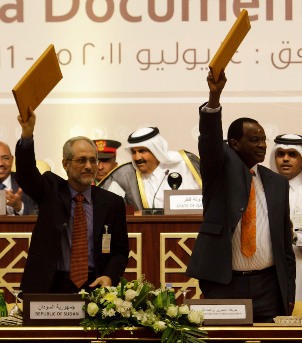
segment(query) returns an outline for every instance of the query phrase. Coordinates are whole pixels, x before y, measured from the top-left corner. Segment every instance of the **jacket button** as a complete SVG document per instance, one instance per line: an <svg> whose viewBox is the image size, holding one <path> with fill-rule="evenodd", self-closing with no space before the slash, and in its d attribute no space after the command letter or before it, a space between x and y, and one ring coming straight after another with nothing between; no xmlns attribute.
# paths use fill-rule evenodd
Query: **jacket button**
<svg viewBox="0 0 302 343"><path fill-rule="evenodd" d="M243 212L244 210L244 208L240 208L240 212Z"/></svg>

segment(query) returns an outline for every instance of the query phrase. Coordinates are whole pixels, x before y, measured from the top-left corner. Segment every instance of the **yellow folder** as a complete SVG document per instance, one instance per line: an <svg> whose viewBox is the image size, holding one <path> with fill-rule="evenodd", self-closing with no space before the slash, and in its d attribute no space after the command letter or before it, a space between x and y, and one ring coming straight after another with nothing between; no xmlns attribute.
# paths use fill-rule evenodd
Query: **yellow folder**
<svg viewBox="0 0 302 343"><path fill-rule="evenodd" d="M251 27L249 19L247 10L243 9L235 22L226 36L221 45L212 59L209 65L213 75L215 81L217 81L219 77L220 73L227 65L236 51L250 29Z"/></svg>
<svg viewBox="0 0 302 343"><path fill-rule="evenodd" d="M61 72L57 57L55 52L54 45L51 44L43 53L26 73L15 86L12 91L19 110L20 114L25 122L28 120L28 109L30 105L34 111L38 106L62 78L63 77Z"/></svg>

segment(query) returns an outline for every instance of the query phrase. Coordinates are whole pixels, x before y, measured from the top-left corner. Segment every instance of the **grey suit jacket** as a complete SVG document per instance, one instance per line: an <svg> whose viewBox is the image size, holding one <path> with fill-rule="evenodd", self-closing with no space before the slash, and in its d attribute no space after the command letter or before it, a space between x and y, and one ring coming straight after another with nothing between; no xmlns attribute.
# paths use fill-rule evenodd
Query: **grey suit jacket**
<svg viewBox="0 0 302 343"><path fill-rule="evenodd" d="M221 113L204 113L200 110L200 126L199 149L201 161L201 172L203 183L204 219L200 229L187 270L187 275L200 279L204 279L226 284L230 283L232 276L232 235L241 217L247 206L252 175L239 157L223 140L221 117ZM285 308L286 310L289 302L294 302L295 296L295 259L292 247L292 234L289 213L289 187L287 179L260 165L258 169L263 185L267 203L269 224L272 243L273 255Z"/></svg>
<svg viewBox="0 0 302 343"><path fill-rule="evenodd" d="M61 253L61 238L69 223L72 199L67 180L62 178L51 172L47 172L41 175L35 164L34 143L28 147L17 143L16 150L16 162L18 181L23 190L38 202L39 208L39 213L35 227L33 231L30 247L21 285L22 292L33 293L45 293L49 292L57 266L58 260ZM113 285L117 285L127 265L129 251L125 207L122 198L110 192L91 186L93 206L94 252L96 276L107 275L112 279ZM110 253L102 253L102 238L105 231L104 225L108 225L108 231L111 235Z"/></svg>
<svg viewBox="0 0 302 343"><path fill-rule="evenodd" d="M38 206L36 202L27 195L27 194L23 192L22 195L22 199L24 206L23 216L24 215L29 215L33 214L38 210ZM16 174L15 172L11 172L11 181L12 189L14 192L15 194L20 187L16 180Z"/></svg>

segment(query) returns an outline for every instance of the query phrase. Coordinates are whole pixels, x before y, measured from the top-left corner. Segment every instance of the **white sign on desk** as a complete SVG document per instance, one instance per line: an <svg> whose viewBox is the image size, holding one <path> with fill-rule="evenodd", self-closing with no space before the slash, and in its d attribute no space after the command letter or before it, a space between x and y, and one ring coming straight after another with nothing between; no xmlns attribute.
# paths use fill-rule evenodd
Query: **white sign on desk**
<svg viewBox="0 0 302 343"><path fill-rule="evenodd" d="M82 319L85 317L85 313L83 309L84 302L76 301L72 302L68 301L53 301L49 302L45 301L32 301L30 304L30 319Z"/></svg>
<svg viewBox="0 0 302 343"><path fill-rule="evenodd" d="M61 326L78 325L85 317L85 313L83 309L84 301L79 294L31 294L23 293L23 326Z"/></svg>
<svg viewBox="0 0 302 343"><path fill-rule="evenodd" d="M253 323L253 318L252 299L186 299L184 303L188 304L191 310L202 310L204 314L204 325L248 325Z"/></svg>
<svg viewBox="0 0 302 343"><path fill-rule="evenodd" d="M201 214L203 209L202 196L202 192L200 188L196 190L164 190L164 214Z"/></svg>

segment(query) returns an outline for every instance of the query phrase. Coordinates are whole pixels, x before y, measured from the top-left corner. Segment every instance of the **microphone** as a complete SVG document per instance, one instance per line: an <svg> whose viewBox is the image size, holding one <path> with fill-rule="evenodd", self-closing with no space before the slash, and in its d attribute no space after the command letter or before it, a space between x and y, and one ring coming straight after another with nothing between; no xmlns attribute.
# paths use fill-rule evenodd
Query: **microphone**
<svg viewBox="0 0 302 343"><path fill-rule="evenodd" d="M169 174L168 179L168 183L172 190L177 190L180 186L182 182L182 176L177 172L173 172Z"/></svg>
<svg viewBox="0 0 302 343"><path fill-rule="evenodd" d="M151 214L152 215L160 215L164 214L164 209L162 208L155 208L155 199L158 192L167 175L169 174L169 170L167 169L165 172L165 174L158 187L154 195L152 203L152 208L150 209L146 209L142 210L142 214L145 215Z"/></svg>

